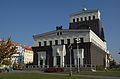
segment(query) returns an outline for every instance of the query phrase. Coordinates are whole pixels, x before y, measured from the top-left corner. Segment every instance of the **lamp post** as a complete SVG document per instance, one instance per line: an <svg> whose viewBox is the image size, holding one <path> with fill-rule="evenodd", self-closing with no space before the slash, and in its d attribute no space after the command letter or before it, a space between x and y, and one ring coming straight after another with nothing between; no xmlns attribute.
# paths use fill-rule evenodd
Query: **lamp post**
<svg viewBox="0 0 120 79"><path fill-rule="evenodd" d="M72 76L72 66L71 57L71 53L72 47L70 43L68 47L70 54L70 69L69 76Z"/></svg>
<svg viewBox="0 0 120 79"><path fill-rule="evenodd" d="M77 64L77 70L78 74L80 71L80 67L78 66L80 66L79 59L79 55L80 57L79 52L79 45L80 39L78 38L76 39L77 43L77 61L78 59Z"/></svg>

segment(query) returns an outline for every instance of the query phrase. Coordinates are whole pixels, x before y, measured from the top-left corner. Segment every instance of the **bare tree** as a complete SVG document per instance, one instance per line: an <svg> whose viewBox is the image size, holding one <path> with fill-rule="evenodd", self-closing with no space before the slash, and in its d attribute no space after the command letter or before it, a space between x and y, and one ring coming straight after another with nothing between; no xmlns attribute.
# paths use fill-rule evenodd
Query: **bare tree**
<svg viewBox="0 0 120 79"><path fill-rule="evenodd" d="M2 64L4 60L5 59L9 58L14 54L17 52L16 49L16 47L12 42L10 38L6 39L8 40L2 40L0 43L0 64Z"/></svg>

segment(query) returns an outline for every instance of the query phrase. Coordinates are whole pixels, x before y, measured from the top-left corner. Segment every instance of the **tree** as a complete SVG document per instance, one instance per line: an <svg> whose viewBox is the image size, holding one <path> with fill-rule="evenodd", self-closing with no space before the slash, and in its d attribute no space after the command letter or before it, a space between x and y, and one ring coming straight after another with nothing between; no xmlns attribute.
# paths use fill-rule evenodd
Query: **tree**
<svg viewBox="0 0 120 79"><path fill-rule="evenodd" d="M117 61L113 60L111 61L110 62L110 68L112 68L116 66L116 62Z"/></svg>
<svg viewBox="0 0 120 79"><path fill-rule="evenodd" d="M2 64L7 65L11 65L12 63L10 59L4 59L2 63Z"/></svg>
<svg viewBox="0 0 120 79"><path fill-rule="evenodd" d="M12 42L10 38L6 39L8 40L2 40L0 43L0 64L2 64L5 59L9 59L13 54L17 53L16 48L16 47Z"/></svg>

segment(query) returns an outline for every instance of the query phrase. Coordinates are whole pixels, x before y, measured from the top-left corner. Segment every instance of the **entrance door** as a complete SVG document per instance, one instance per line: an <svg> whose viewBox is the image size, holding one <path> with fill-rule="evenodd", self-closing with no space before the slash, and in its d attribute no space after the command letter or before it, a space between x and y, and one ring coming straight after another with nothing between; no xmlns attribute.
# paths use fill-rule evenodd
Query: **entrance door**
<svg viewBox="0 0 120 79"><path fill-rule="evenodd" d="M42 67L43 64L43 60L40 60L40 64Z"/></svg>
<svg viewBox="0 0 120 79"><path fill-rule="evenodd" d="M60 67L60 56L57 56L57 66Z"/></svg>

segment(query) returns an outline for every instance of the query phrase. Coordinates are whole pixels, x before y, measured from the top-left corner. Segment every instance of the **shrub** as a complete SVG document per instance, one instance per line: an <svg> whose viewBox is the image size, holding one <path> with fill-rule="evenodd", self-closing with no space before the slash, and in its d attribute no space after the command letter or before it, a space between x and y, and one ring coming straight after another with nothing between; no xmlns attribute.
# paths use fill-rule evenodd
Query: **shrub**
<svg viewBox="0 0 120 79"><path fill-rule="evenodd" d="M45 69L44 73L45 72L63 72L64 70L64 68L57 68L52 67Z"/></svg>
<svg viewBox="0 0 120 79"><path fill-rule="evenodd" d="M111 71L120 71L120 68L112 68Z"/></svg>
<svg viewBox="0 0 120 79"><path fill-rule="evenodd" d="M104 66L100 65L98 66L96 66L96 70L104 70L106 68Z"/></svg>

